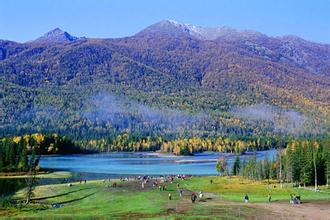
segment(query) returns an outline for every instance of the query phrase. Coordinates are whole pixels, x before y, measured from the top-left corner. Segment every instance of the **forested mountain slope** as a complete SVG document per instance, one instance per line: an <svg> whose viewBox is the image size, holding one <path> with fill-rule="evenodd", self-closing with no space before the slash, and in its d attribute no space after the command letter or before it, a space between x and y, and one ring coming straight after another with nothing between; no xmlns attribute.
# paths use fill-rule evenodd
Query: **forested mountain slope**
<svg viewBox="0 0 330 220"><path fill-rule="evenodd" d="M152 136L163 136L169 138L183 136L274 135L272 134L316 135L325 134L329 121L330 74L330 45L310 42L294 36L272 37L253 31L238 31L227 27L217 28L205 28L182 24L172 21L161 21L145 29L133 36L119 39L92 39L75 37L57 28L34 41L22 43L0 40L0 135L22 134L32 132L55 132L71 136L76 139L103 138L126 132L143 137Z"/></svg>

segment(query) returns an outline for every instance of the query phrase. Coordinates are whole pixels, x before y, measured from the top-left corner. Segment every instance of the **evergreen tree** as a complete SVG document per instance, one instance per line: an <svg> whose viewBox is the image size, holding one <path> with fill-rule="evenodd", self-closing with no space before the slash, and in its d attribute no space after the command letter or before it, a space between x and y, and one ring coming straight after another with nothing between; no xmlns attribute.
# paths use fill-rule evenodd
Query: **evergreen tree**
<svg viewBox="0 0 330 220"><path fill-rule="evenodd" d="M240 171L240 161L239 156L236 156L235 162L234 162L232 170L232 175L237 176L235 175L239 175Z"/></svg>
<svg viewBox="0 0 330 220"><path fill-rule="evenodd" d="M241 175L244 177L248 177L248 168L246 160L243 160L241 170Z"/></svg>
<svg viewBox="0 0 330 220"><path fill-rule="evenodd" d="M267 155L266 155L264 160L263 163L263 173L264 179L267 179L269 184L270 174L271 164Z"/></svg>
<svg viewBox="0 0 330 220"><path fill-rule="evenodd" d="M28 166L28 160L27 151L25 146L24 141L25 140L21 139L18 144L18 152L20 152L19 160L18 165L18 169L22 171L26 171Z"/></svg>
<svg viewBox="0 0 330 220"><path fill-rule="evenodd" d="M277 179L277 170L276 161L272 161L270 164L270 173L269 171L270 175L270 179Z"/></svg>
<svg viewBox="0 0 330 220"><path fill-rule="evenodd" d="M262 161L258 161L256 164L256 179L260 180L264 179L263 172L263 161L261 160Z"/></svg>

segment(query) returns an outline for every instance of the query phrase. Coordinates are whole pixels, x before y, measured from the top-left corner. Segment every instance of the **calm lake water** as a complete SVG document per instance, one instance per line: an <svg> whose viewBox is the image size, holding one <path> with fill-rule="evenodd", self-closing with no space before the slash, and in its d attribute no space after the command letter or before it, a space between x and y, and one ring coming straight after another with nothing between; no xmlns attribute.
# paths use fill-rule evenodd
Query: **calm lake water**
<svg viewBox="0 0 330 220"><path fill-rule="evenodd" d="M203 175L213 175L217 174L215 167L216 161L222 155L226 156L228 159L229 168L234 162L236 156L231 154L227 154L215 152L208 152L197 154L193 156L174 156L170 154L146 153L117 153L88 154L90 155L75 155L43 156L40 161L40 166L43 168L81 173L85 173L94 174L95 177L104 175L97 175L102 174L110 176L131 175L159 175L180 174ZM267 151L260 151L256 152L258 160L266 158L266 156L271 159L276 156L276 150L269 150ZM255 154L252 152L240 156L241 161L250 159L249 158Z"/></svg>

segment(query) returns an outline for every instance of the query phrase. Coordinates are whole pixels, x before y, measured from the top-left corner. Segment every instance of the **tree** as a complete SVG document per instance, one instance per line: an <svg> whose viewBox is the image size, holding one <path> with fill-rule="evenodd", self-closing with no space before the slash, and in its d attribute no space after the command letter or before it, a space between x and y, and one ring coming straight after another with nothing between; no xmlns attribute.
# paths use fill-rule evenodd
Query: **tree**
<svg viewBox="0 0 330 220"><path fill-rule="evenodd" d="M256 152L249 160L247 166L248 173L248 177L254 180L258 179L257 178L256 165L257 161Z"/></svg>
<svg viewBox="0 0 330 220"><path fill-rule="evenodd" d="M224 157L219 158L216 164L216 169L219 174L222 174L220 173L228 175L228 171L227 173L228 167L227 158L223 156Z"/></svg>
<svg viewBox="0 0 330 220"><path fill-rule="evenodd" d="M315 186L314 190L317 191L317 168L316 163L317 151L319 147L319 144L317 142L313 142L313 144L311 146L313 160L314 172L314 185L315 183L314 188Z"/></svg>
<svg viewBox="0 0 330 220"><path fill-rule="evenodd" d="M26 204L30 203L31 199L32 198L34 194L34 190L38 182L36 175L37 175L37 168L39 163L40 157L39 155L36 155L34 149L28 163L29 169L28 176L29 177L25 178L26 184L25 199L26 197Z"/></svg>
<svg viewBox="0 0 330 220"><path fill-rule="evenodd" d="M282 145L281 141L279 141L279 145L277 155L278 155L279 165L279 176L280 184L280 188L283 188L283 184L282 173Z"/></svg>
<svg viewBox="0 0 330 220"><path fill-rule="evenodd" d="M28 163L27 151L25 146L24 143L24 139L23 141L22 137L18 143L18 153L20 154L19 157L18 167L17 168L22 171L26 171Z"/></svg>
<svg viewBox="0 0 330 220"><path fill-rule="evenodd" d="M312 150L309 145L307 141L304 141L302 144L303 149L302 150L303 154L300 154L301 172L301 181L303 182L304 186L309 185L312 183L313 172L313 154Z"/></svg>
<svg viewBox="0 0 330 220"><path fill-rule="evenodd" d="M240 160L238 156L236 156L235 162L234 162L232 171L232 175L235 175L233 176L239 175L240 171Z"/></svg>

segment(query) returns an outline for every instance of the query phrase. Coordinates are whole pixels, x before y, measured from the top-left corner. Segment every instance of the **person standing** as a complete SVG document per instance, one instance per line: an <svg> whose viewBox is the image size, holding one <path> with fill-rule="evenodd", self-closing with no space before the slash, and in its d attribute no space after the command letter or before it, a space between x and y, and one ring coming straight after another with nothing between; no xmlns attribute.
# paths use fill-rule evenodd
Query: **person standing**
<svg viewBox="0 0 330 220"><path fill-rule="evenodd" d="M250 202L249 201L249 198L247 194L245 194L244 201L246 203Z"/></svg>
<svg viewBox="0 0 330 220"><path fill-rule="evenodd" d="M195 203L197 197L195 193L192 193L191 195L191 199L192 203Z"/></svg>
<svg viewBox="0 0 330 220"><path fill-rule="evenodd" d="M181 189L180 188L179 193L180 197L184 196L183 195L183 190Z"/></svg>
<svg viewBox="0 0 330 220"><path fill-rule="evenodd" d="M201 192L199 192L199 199L201 200L203 197L203 193Z"/></svg>

